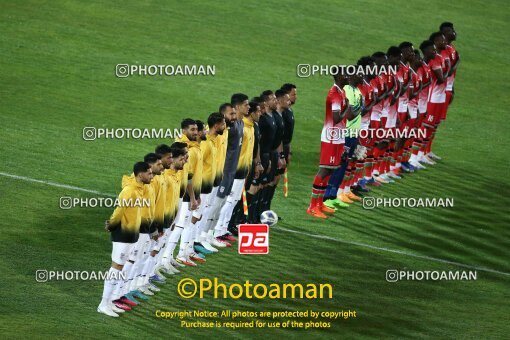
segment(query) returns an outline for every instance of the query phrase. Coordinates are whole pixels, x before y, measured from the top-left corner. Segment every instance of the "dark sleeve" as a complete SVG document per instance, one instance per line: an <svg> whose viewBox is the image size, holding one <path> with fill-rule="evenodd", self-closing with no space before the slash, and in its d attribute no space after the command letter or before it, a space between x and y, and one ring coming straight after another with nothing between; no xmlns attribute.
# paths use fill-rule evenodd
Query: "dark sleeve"
<svg viewBox="0 0 510 340"><path fill-rule="evenodd" d="M259 122L260 144L259 144L261 156L261 158L263 154L269 154L272 148L272 140L273 138L272 133L272 129L267 123L267 119L263 116L261 116Z"/></svg>

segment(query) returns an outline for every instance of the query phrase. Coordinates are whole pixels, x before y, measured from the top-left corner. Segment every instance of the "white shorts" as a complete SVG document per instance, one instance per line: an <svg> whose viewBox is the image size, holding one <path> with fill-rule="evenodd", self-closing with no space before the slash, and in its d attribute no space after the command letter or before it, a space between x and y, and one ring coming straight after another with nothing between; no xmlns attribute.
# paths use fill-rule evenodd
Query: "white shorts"
<svg viewBox="0 0 510 340"><path fill-rule="evenodd" d="M135 243L134 243L112 242L112 262L115 262L116 264L123 265L128 261L130 254L132 250L135 246Z"/></svg>
<svg viewBox="0 0 510 340"><path fill-rule="evenodd" d="M190 202L182 202L177 213L177 215L175 219L175 225L183 228L187 226L189 223L191 219L192 212L193 211L189 210L190 205Z"/></svg>
<svg viewBox="0 0 510 340"><path fill-rule="evenodd" d="M129 257L129 260L135 262L142 259L145 253L149 251L151 243L150 234L146 233L141 233L140 232L138 241L135 243L133 248Z"/></svg>

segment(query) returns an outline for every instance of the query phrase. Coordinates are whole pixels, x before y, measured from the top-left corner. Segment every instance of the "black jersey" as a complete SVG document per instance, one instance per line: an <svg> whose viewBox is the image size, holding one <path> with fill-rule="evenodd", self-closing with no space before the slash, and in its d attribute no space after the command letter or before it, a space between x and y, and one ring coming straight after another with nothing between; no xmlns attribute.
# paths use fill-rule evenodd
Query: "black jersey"
<svg viewBox="0 0 510 340"><path fill-rule="evenodd" d="M283 117L280 113L275 110L272 113L273 116L276 124L276 133L273 142L272 150L276 150L282 142L285 128L284 124Z"/></svg>
<svg viewBox="0 0 510 340"><path fill-rule="evenodd" d="M284 132L283 139L282 141L284 145L290 144L292 140L294 128L294 115L293 111L289 108L282 112L282 114L284 125Z"/></svg>
<svg viewBox="0 0 510 340"><path fill-rule="evenodd" d="M257 156L259 148L260 138L260 130L259 126L257 122L254 122L254 141L253 154L253 158L254 160Z"/></svg>
<svg viewBox="0 0 510 340"><path fill-rule="evenodd" d="M260 118L258 123L260 135L260 144L259 142L261 156L262 155L268 154L273 150L273 146L277 128L275 120L272 113L264 113Z"/></svg>

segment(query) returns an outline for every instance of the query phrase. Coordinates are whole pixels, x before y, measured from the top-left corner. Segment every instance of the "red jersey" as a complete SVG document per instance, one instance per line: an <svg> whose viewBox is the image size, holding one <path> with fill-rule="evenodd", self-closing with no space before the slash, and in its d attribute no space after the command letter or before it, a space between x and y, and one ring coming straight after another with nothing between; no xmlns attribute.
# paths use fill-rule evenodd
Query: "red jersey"
<svg viewBox="0 0 510 340"><path fill-rule="evenodd" d="M404 87L408 85L410 81L409 74L410 67L402 63L401 64L397 73L397 76L398 80L402 87ZM409 97L409 89L404 93L400 94L400 96L398 99L398 112L407 112L407 109Z"/></svg>
<svg viewBox="0 0 510 340"><path fill-rule="evenodd" d="M451 61L452 66L458 61L459 57L457 52L455 48L451 45L447 45L445 51L447 51L449 57ZM452 91L453 87L453 85L456 73L456 69L447 79L446 86L446 91Z"/></svg>
<svg viewBox="0 0 510 340"><path fill-rule="evenodd" d="M385 91L386 77L385 75L378 75L377 77L373 78L370 82L376 91L377 96L381 96ZM373 106L371 114L371 120L380 121L381 113L382 112L385 99L384 100L380 100L377 104Z"/></svg>
<svg viewBox="0 0 510 340"><path fill-rule="evenodd" d="M365 80L364 79L362 84L358 85L358 89L359 89L363 97L363 100L364 106L368 106L372 104L372 103L375 99L375 95L377 90L377 87L374 88L373 85ZM362 116L361 125L361 129L368 129L370 122L371 113L372 109L370 111L366 113Z"/></svg>
<svg viewBox="0 0 510 340"><path fill-rule="evenodd" d="M424 87L423 87L418 97L418 109L419 113L425 113L427 109L427 106L429 94L431 88L430 84ZM423 62L421 67L418 70L418 74L420 75L422 84L423 83L428 83L431 79L431 70L428 64L427 64Z"/></svg>
<svg viewBox="0 0 510 340"><path fill-rule="evenodd" d="M343 138L336 140L332 140L330 136L331 132L330 130L335 126L339 128L345 128L346 117L340 122L336 125L334 124L333 111L343 111L348 104L348 100L346 98L344 90L335 84L334 84L328 93L326 100L326 112L324 122L324 124L321 135L321 141L326 142L330 142L336 144L342 143L344 142Z"/></svg>
<svg viewBox="0 0 510 340"><path fill-rule="evenodd" d="M411 78L409 86L409 93L413 92L416 90L414 89L419 89L422 79L421 75L413 70L411 68ZM411 119L417 118L418 105L418 101L420 92L414 98L409 100L408 107L408 111Z"/></svg>
<svg viewBox="0 0 510 340"><path fill-rule="evenodd" d="M444 75L448 70L448 66L443 56L439 54L436 54L435 58L431 59L428 64L431 70L431 80L432 78L431 88L429 96L428 101L432 103L444 103L446 99L445 88L446 90L446 81L440 84L437 83L437 78L434 72L436 70L440 70Z"/></svg>

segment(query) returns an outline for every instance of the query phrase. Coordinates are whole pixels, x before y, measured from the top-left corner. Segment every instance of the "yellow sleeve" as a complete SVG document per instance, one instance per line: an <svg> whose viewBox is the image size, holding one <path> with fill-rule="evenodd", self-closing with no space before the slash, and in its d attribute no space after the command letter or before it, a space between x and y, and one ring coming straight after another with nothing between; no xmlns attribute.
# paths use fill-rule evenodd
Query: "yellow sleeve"
<svg viewBox="0 0 510 340"><path fill-rule="evenodd" d="M111 225L120 225L121 223L122 218L127 208L127 207L122 204L120 204L120 205L116 207L113 213L110 218L109 223ZM119 202L123 202L123 200L128 199L132 196L133 196L129 186L125 186L119 195Z"/></svg>

